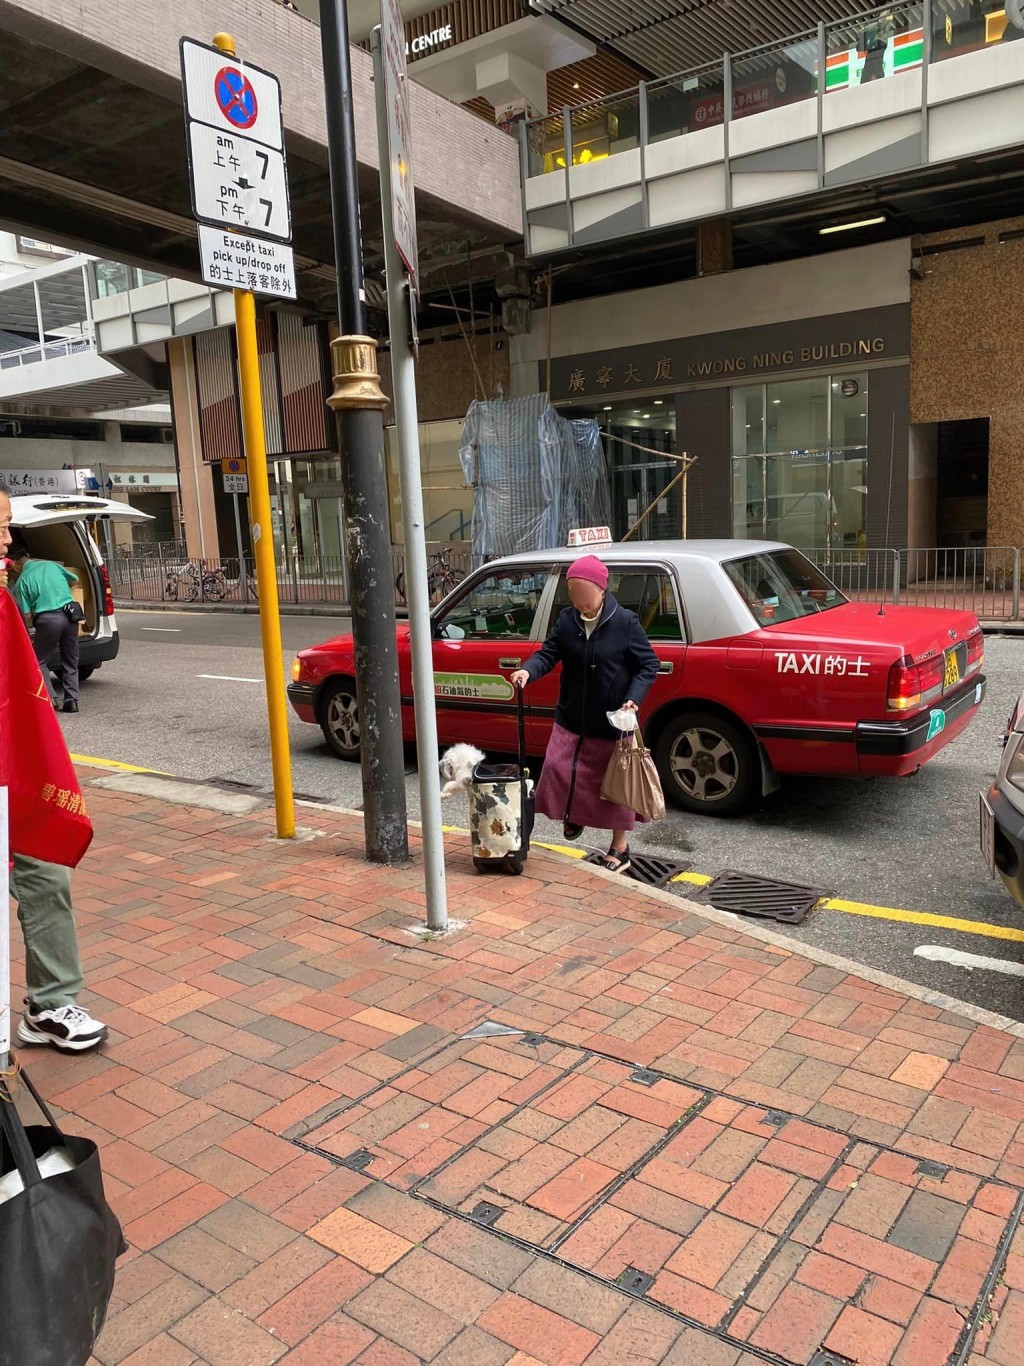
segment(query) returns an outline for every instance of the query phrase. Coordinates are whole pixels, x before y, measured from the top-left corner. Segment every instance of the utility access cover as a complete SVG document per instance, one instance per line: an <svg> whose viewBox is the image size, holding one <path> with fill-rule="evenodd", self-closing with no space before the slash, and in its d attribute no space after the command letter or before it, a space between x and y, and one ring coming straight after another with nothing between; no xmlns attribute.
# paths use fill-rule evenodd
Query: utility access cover
<svg viewBox="0 0 1024 1366"><path fill-rule="evenodd" d="M612 1290L676 1321L701 1327L738 1356L779 1366L841 1366L861 1360L869 1339L874 1361L956 1366L966 1361L1024 1208L1024 1191L953 1167L932 1176L919 1159L797 1117L554 1041L457 1040L360 1097L305 1140L341 1162L357 1161L362 1172L601 1281Z"/></svg>
<svg viewBox="0 0 1024 1366"><path fill-rule="evenodd" d="M706 902L721 910L775 920L787 924L800 924L810 910L827 894L821 890L800 884L781 881L756 875L728 870L721 873L695 895L695 899Z"/></svg>

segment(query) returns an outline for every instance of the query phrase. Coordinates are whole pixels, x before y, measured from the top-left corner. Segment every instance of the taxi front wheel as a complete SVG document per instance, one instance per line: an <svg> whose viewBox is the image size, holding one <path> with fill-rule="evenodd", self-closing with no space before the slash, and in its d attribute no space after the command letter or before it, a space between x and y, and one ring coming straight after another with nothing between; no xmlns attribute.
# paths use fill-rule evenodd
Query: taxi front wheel
<svg viewBox="0 0 1024 1366"><path fill-rule="evenodd" d="M756 748L750 736L738 722L712 711L693 710L673 718L662 733L656 749L656 760L666 798L686 810L705 815L732 816L746 810L755 800L759 790L760 768Z"/></svg>
<svg viewBox="0 0 1024 1366"><path fill-rule="evenodd" d="M356 761L360 760L360 734L355 682L349 679L342 679L330 684L321 696L317 709L318 717L325 739L336 755L345 760Z"/></svg>

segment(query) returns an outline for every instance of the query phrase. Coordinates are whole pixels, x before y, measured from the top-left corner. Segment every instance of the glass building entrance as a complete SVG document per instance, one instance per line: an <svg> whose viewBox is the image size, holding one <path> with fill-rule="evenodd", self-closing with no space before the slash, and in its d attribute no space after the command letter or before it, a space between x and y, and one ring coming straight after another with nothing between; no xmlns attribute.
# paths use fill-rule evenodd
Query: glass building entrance
<svg viewBox="0 0 1024 1366"><path fill-rule="evenodd" d="M783 541L806 551L855 552L866 545L868 375L863 373L744 387L732 390L732 475L733 534L738 537Z"/></svg>

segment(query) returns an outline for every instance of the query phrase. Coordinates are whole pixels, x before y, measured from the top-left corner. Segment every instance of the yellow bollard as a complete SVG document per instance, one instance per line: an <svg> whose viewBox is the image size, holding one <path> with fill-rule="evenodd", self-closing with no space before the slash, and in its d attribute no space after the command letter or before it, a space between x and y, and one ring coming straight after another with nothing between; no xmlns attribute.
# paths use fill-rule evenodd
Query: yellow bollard
<svg viewBox="0 0 1024 1366"><path fill-rule="evenodd" d="M277 581L256 330L255 297L251 292L235 289L234 293L239 370L239 381L245 452L249 480L251 525L255 559L275 801L277 837L294 838L295 820ZM214 45L230 56L235 56L235 44L230 34L220 33L213 38Z"/></svg>

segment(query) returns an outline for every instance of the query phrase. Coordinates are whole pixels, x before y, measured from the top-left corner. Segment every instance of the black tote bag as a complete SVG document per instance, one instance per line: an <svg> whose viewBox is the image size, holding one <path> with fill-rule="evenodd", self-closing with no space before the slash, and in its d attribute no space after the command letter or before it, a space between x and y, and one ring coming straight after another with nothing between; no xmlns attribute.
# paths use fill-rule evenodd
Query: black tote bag
<svg viewBox="0 0 1024 1366"><path fill-rule="evenodd" d="M98 1152L92 1140L62 1134L28 1076L21 1076L48 1124L25 1127L5 1087L0 1083L0 1176L17 1169L25 1188L0 1205L0 1366L86 1366L102 1326L113 1286L116 1258L127 1250L122 1231L105 1198ZM75 1165L73 1169L43 1179L35 1161L54 1146L64 1146Z"/></svg>

